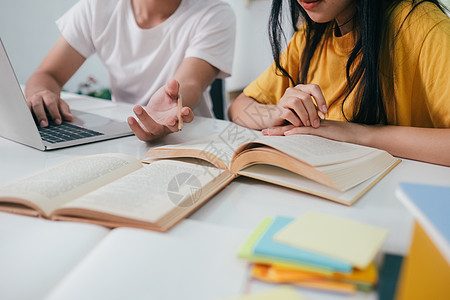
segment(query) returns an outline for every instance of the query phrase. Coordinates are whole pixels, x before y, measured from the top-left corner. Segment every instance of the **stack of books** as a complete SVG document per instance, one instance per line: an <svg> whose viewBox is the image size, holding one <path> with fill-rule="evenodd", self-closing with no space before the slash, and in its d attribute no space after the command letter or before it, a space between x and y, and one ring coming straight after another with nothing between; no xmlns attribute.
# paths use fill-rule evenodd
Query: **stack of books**
<svg viewBox="0 0 450 300"><path fill-rule="evenodd" d="M348 294L354 294L357 290L372 291L378 280L378 273L374 260L388 234L388 230L367 224L347 219L315 212L308 212L295 219L285 217L267 218L262 221L239 249L238 256L252 263L252 277L264 281L275 283L293 284L304 287Z"/></svg>

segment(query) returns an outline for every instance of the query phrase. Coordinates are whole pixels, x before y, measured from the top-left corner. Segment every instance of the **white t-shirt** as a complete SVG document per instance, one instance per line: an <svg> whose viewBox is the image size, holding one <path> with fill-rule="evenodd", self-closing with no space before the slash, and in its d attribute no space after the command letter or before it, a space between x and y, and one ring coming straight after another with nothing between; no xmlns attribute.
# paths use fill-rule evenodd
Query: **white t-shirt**
<svg viewBox="0 0 450 300"><path fill-rule="evenodd" d="M177 9L166 21L151 29L143 29L138 26L135 20L131 5L131 0L81 0L62 16L56 23L62 35L73 48L86 58L96 53L104 64L108 71L113 101L127 102L133 104L146 105L153 94L170 79L173 77L178 67L185 58L192 57L203 59L220 70L218 78L225 78L231 74L232 62L234 53L235 33L235 15L229 4L218 0L182 0L180 5ZM208 88L203 94L202 99L194 110L194 114L202 116L212 117L212 106Z"/></svg>

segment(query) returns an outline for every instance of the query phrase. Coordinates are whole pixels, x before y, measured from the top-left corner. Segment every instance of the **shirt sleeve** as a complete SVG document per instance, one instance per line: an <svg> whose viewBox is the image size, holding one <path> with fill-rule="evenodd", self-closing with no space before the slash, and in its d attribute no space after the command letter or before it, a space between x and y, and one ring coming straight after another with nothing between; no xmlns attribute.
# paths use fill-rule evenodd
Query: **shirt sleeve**
<svg viewBox="0 0 450 300"><path fill-rule="evenodd" d="M276 69L275 63L271 63L273 64L255 80L246 87L243 92L246 96L250 97L263 104L267 104L276 105L284 94L288 87L293 86L287 76L282 75L280 71ZM301 54L300 49L303 44L303 27L298 31L296 32L287 47L280 57L280 63L287 71L295 81L298 77L300 56Z"/></svg>
<svg viewBox="0 0 450 300"><path fill-rule="evenodd" d="M56 24L61 34L68 43L78 52L84 57L87 58L95 53L95 48L93 43L91 31L93 14L91 2L90 0L81 0L56 21Z"/></svg>
<svg viewBox="0 0 450 300"><path fill-rule="evenodd" d="M418 70L423 90L424 96L431 118L434 127L439 128L450 128L450 84L449 80L450 60L450 19L446 19L438 23L428 34L421 49L418 64Z"/></svg>
<svg viewBox="0 0 450 300"><path fill-rule="evenodd" d="M236 27L236 22L234 12L226 2L221 2L212 7L208 11L201 19L197 25L198 30L193 37L184 57L196 57L204 60L220 70L217 78L225 78L231 75L232 71L232 66L234 55Z"/></svg>

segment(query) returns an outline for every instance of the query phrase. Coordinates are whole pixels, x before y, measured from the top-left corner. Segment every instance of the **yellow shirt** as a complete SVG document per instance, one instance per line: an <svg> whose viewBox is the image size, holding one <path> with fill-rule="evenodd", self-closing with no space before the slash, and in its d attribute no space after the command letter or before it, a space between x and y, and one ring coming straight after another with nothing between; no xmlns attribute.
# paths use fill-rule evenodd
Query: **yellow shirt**
<svg viewBox="0 0 450 300"><path fill-rule="evenodd" d="M382 60L382 70L388 70L386 61L392 61L393 74L385 71L381 72L380 78L384 87L383 94L387 109L389 124L396 125L424 127L450 128L450 19L434 5L430 3L425 3L418 6L406 20L399 31L400 26L411 8L410 1L404 1L393 10L388 39L390 46L395 45L394 51L383 51L383 54L394 53L392 58ZM341 37L330 34L328 39L323 39L319 45L311 61L307 83L319 85L327 102L329 112L326 118L334 120L345 120L342 111L342 99L338 99L347 86L346 75L346 66L349 54L354 46L353 34L349 33ZM274 64L244 90L244 94L264 104L277 104L290 84L287 77L279 75ZM281 57L281 64L296 81L299 76L299 64L304 45L304 30L302 26L294 35L287 48ZM355 90L345 102L344 111L347 118L352 118ZM394 34L399 33L394 45Z"/></svg>

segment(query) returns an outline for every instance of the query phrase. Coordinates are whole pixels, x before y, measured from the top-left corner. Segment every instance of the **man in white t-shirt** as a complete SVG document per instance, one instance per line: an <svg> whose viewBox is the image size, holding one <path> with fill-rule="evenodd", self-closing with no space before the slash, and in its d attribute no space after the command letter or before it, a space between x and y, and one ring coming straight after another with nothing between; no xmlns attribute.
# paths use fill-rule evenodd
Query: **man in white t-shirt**
<svg viewBox="0 0 450 300"><path fill-rule="evenodd" d="M218 0L81 0L57 21L61 36L33 75L28 80L25 91L28 104L36 117L40 126L47 127L49 121L46 116L45 109L56 124L60 124L64 120L72 120L69 107L60 97L62 87L86 60L90 56L96 53L108 70L112 100L137 104L133 109L140 122L132 117L128 118L128 123L138 138L148 141L178 130L177 103L178 96L182 95L183 107L181 113L184 122L192 121L194 113L203 116L212 117L212 106L208 87L215 78L224 78L230 75L234 51L235 33L235 16L229 4Z"/></svg>

